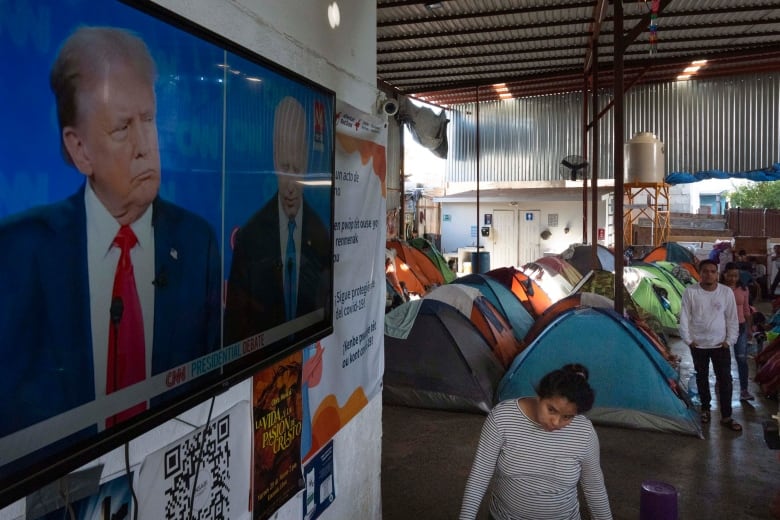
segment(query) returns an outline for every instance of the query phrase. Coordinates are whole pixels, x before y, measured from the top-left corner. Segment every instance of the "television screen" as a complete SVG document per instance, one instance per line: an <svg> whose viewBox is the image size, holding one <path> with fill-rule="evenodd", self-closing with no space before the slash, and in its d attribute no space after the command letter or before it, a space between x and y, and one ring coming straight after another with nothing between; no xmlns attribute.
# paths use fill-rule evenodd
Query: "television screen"
<svg viewBox="0 0 780 520"><path fill-rule="evenodd" d="M311 343L332 332L334 160L334 93L148 1L13 0L0 19L0 57L7 66L0 88L7 120L0 133L0 330L0 507L195 405L295 349Z"/></svg>

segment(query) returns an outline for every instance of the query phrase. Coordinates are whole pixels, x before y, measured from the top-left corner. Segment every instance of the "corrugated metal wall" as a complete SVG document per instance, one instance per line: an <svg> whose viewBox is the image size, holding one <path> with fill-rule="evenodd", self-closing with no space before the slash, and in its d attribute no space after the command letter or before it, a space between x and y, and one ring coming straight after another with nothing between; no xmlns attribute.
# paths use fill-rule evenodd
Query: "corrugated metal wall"
<svg viewBox="0 0 780 520"><path fill-rule="evenodd" d="M750 209L736 208L728 210L726 217L726 222L727 228L731 230L735 236L776 237L780 237L780 210L772 209Z"/></svg>
<svg viewBox="0 0 780 520"><path fill-rule="evenodd" d="M631 89L625 96L625 140L640 132L652 132L665 144L666 172L681 171L719 170L732 172L758 169L780 161L780 75L763 74L720 79L648 85ZM480 131L480 182L505 182L559 180L559 163L566 154L581 154L582 94L555 95L482 103L479 107ZM447 181L452 182L474 182L476 169L476 104L455 106L450 113L450 152L447 164ZM613 133L612 110L599 121L601 149L599 178L613 178ZM599 107L604 107L612 98L611 93L602 93Z"/></svg>

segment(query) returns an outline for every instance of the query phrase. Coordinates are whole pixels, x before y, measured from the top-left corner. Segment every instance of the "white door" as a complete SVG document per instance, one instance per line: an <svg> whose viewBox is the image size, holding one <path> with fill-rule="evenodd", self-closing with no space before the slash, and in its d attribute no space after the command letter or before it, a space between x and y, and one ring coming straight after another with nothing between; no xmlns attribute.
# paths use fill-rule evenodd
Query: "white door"
<svg viewBox="0 0 780 520"><path fill-rule="evenodd" d="M535 260L541 256L540 249L540 210L519 210L519 217L520 222L519 229L519 266Z"/></svg>
<svg viewBox="0 0 780 520"><path fill-rule="evenodd" d="M493 210L493 225L491 231L492 252L491 257L491 269L502 267L515 266L517 261L517 234L515 222L515 214L514 210Z"/></svg>

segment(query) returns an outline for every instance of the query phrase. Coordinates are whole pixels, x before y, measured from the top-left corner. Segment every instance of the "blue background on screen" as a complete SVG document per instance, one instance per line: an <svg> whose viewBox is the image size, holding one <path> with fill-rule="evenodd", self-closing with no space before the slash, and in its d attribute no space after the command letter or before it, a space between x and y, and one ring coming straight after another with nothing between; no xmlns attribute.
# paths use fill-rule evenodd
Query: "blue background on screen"
<svg viewBox="0 0 780 520"><path fill-rule="evenodd" d="M332 170L333 108L330 95L210 43L116 1L67 0L51 1L4 0L0 26L0 63L5 64L0 93L5 108L4 123L0 128L0 218L32 207L60 200L74 193L85 180L76 169L67 165L61 156L55 104L48 83L49 69L63 40L79 25L110 25L130 29L145 41L157 65L157 121L162 168L160 196L201 215L212 225L223 248L224 279L228 274L231 258L229 238L232 229L243 224L276 191L271 138L274 107L283 96L293 96L303 103L307 112L310 149L309 164L310 178L330 179ZM331 229L331 188L306 187L304 196L316 209L327 229ZM311 145L313 137L313 105L318 101L325 109L324 149L317 151ZM249 81L247 77L260 78L261 82Z"/></svg>

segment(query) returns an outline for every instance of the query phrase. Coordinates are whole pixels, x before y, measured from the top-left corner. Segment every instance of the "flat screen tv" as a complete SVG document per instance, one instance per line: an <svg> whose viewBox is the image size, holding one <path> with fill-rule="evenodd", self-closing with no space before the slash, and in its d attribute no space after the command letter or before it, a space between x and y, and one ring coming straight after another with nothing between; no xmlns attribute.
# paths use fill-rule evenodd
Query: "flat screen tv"
<svg viewBox="0 0 780 520"><path fill-rule="evenodd" d="M11 0L0 18L0 55L5 71L0 86L5 122L0 131L0 504L2 507L240 381L261 367L332 332L334 164L334 93L151 2L140 0Z"/></svg>

